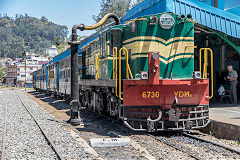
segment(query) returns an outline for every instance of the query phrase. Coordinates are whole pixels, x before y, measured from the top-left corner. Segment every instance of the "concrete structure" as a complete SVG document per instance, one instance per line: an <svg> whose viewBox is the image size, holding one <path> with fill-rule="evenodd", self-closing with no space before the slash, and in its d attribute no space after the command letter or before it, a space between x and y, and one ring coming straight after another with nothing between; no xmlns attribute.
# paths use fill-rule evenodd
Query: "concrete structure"
<svg viewBox="0 0 240 160"><path fill-rule="evenodd" d="M49 58L48 57L44 57L39 55L34 54L26 53L26 59L27 65L37 65L40 63L38 62L43 62L48 63L49 62Z"/></svg>
<svg viewBox="0 0 240 160"><path fill-rule="evenodd" d="M6 76L7 74L6 83L9 84L16 84L17 78L17 66L15 62L11 62L13 63L6 64Z"/></svg>
<svg viewBox="0 0 240 160"><path fill-rule="evenodd" d="M210 118L212 121L210 125L206 128L202 129L202 131L209 134L210 133L217 137L217 138L221 138L235 140L240 141L240 115L240 107L239 105L227 104L216 104L218 105L213 105L210 109Z"/></svg>
<svg viewBox="0 0 240 160"><path fill-rule="evenodd" d="M90 139L90 143L92 147L109 147L124 146L130 146L131 144L130 138L96 138L94 139Z"/></svg>
<svg viewBox="0 0 240 160"><path fill-rule="evenodd" d="M22 86L24 85L25 81L25 75L26 77L26 82L27 84L31 84L32 82L32 73L37 70L41 68L43 66L39 64L27 64L26 67L26 76L25 73L25 64L23 63L17 63L17 84L21 85Z"/></svg>
<svg viewBox="0 0 240 160"><path fill-rule="evenodd" d="M37 70L41 68L42 66L43 65L49 62L49 58L40 56L35 54L26 53L26 74L25 71L25 62L23 58L16 58L16 61L12 61L7 63L6 68L7 77L6 79L6 83L10 84L21 85L19 86L24 86L25 82L25 76L26 78L26 83L27 85L31 85L32 83L32 73Z"/></svg>
<svg viewBox="0 0 240 160"><path fill-rule="evenodd" d="M0 63L1 63L3 67L6 67L7 64L13 61L13 59L9 58L2 58Z"/></svg>
<svg viewBox="0 0 240 160"><path fill-rule="evenodd" d="M46 56L51 58L56 56L57 54L58 56L58 51L55 45L52 45L52 47L47 49L46 52Z"/></svg>
<svg viewBox="0 0 240 160"><path fill-rule="evenodd" d="M27 85L31 85L32 83L32 73L37 70L41 68L42 66L43 65L49 62L49 58L40 56L35 54L26 53L26 75L25 72L25 64L24 59L23 59L17 63L17 84L22 85L20 86L24 85L26 78L26 83Z"/></svg>

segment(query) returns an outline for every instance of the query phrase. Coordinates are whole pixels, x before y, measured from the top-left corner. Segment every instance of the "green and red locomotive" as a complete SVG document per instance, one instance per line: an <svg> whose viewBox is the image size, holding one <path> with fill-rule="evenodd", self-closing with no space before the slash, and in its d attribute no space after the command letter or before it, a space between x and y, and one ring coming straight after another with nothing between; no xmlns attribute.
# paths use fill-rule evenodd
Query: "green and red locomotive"
<svg viewBox="0 0 240 160"><path fill-rule="evenodd" d="M205 127L209 122L209 79L205 76L201 77L201 72L193 70L195 65L194 57L196 56L194 50L194 21L187 17L179 16L172 13L163 13L154 15L143 16L123 24L114 25L106 27L95 34L81 41L78 45L78 57L81 67L78 80L80 106L86 107L96 112L107 114L122 120L126 126L135 131L145 131L152 132L156 131L173 130L196 129ZM206 72L206 68L204 68L204 73Z"/></svg>
<svg viewBox="0 0 240 160"><path fill-rule="evenodd" d="M149 131L193 129L204 127L209 123L209 79L201 77L201 72L194 72L194 22L186 17L182 17L171 13L160 14L140 17L124 24L117 25L109 27L99 33L98 38L81 47L80 50L83 56L83 70L80 82L80 99L83 105L99 112L106 111L112 116L116 116L124 121L124 124L130 128L137 131Z"/></svg>

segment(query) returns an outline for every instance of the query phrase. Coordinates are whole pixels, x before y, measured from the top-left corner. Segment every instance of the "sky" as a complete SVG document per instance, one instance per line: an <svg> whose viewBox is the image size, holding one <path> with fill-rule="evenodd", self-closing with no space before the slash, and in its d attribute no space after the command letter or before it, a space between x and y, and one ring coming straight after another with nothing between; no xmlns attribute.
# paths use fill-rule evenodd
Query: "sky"
<svg viewBox="0 0 240 160"><path fill-rule="evenodd" d="M97 15L99 13L100 9L100 4L101 0L0 0L0 14L4 14L5 12L8 16L13 17L17 14L23 14L23 16L26 12L29 16L34 17L40 18L44 16L50 21L56 24L62 25L66 25L68 28L71 33L71 29L74 24L80 24L82 23L86 25L90 25L95 24L95 22L92 18L93 15ZM89 35L95 31L84 31L82 32L78 32L79 36ZM71 34L70 32L69 35Z"/></svg>
<svg viewBox="0 0 240 160"><path fill-rule="evenodd" d="M83 23L86 25L91 25L95 23L95 22L92 18L93 15L97 15L100 10L100 4L101 0L0 0L0 15L6 13L8 16L15 17L16 14L23 14L23 16L26 12L29 16L34 17L40 18L44 16L50 21L56 24L65 25L69 28L69 36L71 33L71 29L74 24L79 24ZM240 0L225 0L225 8L230 8L234 6L240 5ZM89 35L95 32L93 31L84 31L82 32L78 31L78 34L81 36ZM134 2L135 0L131 0Z"/></svg>

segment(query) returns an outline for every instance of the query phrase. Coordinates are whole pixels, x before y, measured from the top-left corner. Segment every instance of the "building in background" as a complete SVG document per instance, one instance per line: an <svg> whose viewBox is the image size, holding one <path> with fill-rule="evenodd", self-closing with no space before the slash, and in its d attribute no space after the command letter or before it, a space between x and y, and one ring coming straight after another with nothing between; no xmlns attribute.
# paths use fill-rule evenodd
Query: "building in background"
<svg viewBox="0 0 240 160"><path fill-rule="evenodd" d="M53 58L54 57L57 55L58 55L58 51L55 45L52 45L52 47L45 50L47 51L45 52L47 57Z"/></svg>
<svg viewBox="0 0 240 160"><path fill-rule="evenodd" d="M24 86L25 82L25 75L26 77L26 84L29 86L31 86L32 82L32 74L30 74L37 70L41 68L42 66L43 65L35 64L27 64L26 69L26 75L25 72L25 64L23 63L18 63L17 66L17 85Z"/></svg>
<svg viewBox="0 0 240 160"><path fill-rule="evenodd" d="M26 53L26 74L25 71L25 59L21 58L16 58L16 61L12 61L7 64L6 67L6 71L7 75L6 79L6 83L9 84L21 86L23 87L25 84L25 80L26 80L26 84L27 86L31 86L32 84L32 73L37 70L41 68L42 66L43 65L49 62L49 58L40 56L35 54ZM26 76L26 79L25 78Z"/></svg>
<svg viewBox="0 0 240 160"><path fill-rule="evenodd" d="M27 86L31 86L32 84L32 73L37 70L41 68L42 66L43 65L49 62L49 58L47 57L40 56L35 54L26 53L26 75L25 72L25 64L24 59L17 63L17 84L21 86L23 86L25 83L25 78L26 80L26 84Z"/></svg>
<svg viewBox="0 0 240 160"><path fill-rule="evenodd" d="M13 61L6 64L6 77L7 75L6 79L6 83L9 84L16 84L17 78L17 66L15 61Z"/></svg>

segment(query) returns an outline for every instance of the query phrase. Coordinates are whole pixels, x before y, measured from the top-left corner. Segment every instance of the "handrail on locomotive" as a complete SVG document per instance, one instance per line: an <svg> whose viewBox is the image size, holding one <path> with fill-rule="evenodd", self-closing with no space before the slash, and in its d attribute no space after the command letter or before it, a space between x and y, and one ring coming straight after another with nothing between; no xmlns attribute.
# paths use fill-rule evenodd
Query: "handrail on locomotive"
<svg viewBox="0 0 240 160"><path fill-rule="evenodd" d="M95 79L98 80L99 78L99 54L96 54L95 61Z"/></svg>
<svg viewBox="0 0 240 160"><path fill-rule="evenodd" d="M209 99L213 98L213 52L211 48L201 48L199 51L199 68L201 73L202 71L202 51L205 51L203 52L204 54L203 73L203 78L207 78L207 68L208 60L207 55L209 50L211 58L211 97L210 95Z"/></svg>
<svg viewBox="0 0 240 160"><path fill-rule="evenodd" d="M126 54L126 78L129 79L129 73L132 80L133 78L132 74L129 64L128 57L128 53L129 53L127 48L123 47L119 50L118 58L119 60L119 70L116 69L118 69L117 66L117 47L114 47L113 50L113 79L115 79L116 83L115 92L116 96L120 98L122 101L123 99L121 93L122 92L121 85L121 74L122 70L121 65L121 61L122 51L125 50ZM117 82L119 80L119 93L117 94L118 87ZM119 73L119 79L117 77L117 70Z"/></svg>

